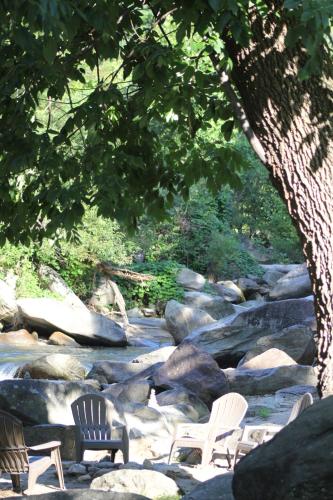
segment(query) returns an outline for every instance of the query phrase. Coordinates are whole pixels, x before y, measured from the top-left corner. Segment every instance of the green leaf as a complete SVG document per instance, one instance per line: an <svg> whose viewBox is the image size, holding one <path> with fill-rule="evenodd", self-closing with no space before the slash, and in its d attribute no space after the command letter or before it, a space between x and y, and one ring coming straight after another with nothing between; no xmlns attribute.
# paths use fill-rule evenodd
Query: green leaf
<svg viewBox="0 0 333 500"><path fill-rule="evenodd" d="M208 0L208 2L211 7L214 11L214 12L218 12L221 8L222 4L221 0Z"/></svg>
<svg viewBox="0 0 333 500"><path fill-rule="evenodd" d="M47 39L43 47L43 55L46 61L50 64L52 64L56 56L57 50L57 44L54 38L50 38L48 39Z"/></svg>
<svg viewBox="0 0 333 500"><path fill-rule="evenodd" d="M230 141L234 125L234 120L227 120L221 127L221 131L226 141Z"/></svg>

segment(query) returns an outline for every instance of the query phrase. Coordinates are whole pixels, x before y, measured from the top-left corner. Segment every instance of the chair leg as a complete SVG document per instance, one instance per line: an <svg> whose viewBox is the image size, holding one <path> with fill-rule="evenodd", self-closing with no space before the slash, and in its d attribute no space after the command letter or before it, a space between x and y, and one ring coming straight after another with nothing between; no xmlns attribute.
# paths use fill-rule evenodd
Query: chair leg
<svg viewBox="0 0 333 500"><path fill-rule="evenodd" d="M174 442L171 446L168 460L168 464L170 464L174 449Z"/></svg>
<svg viewBox="0 0 333 500"><path fill-rule="evenodd" d="M82 445L81 442L76 442L75 444L75 448L76 462L78 463L82 462L83 458L84 450Z"/></svg>
<svg viewBox="0 0 333 500"><path fill-rule="evenodd" d="M55 449L51 451L51 457L54 463L59 481L59 483L60 489L64 490L65 488L63 472L62 464L61 459L60 452L59 448L55 448Z"/></svg>
<svg viewBox="0 0 333 500"><path fill-rule="evenodd" d="M116 452L118 451L117 449L113 449L111 450L110 451L110 458L111 462L113 462L114 464Z"/></svg>
<svg viewBox="0 0 333 500"><path fill-rule="evenodd" d="M21 493L22 491L21 485L20 482L20 475L18 474L10 474L12 483L13 489L14 492Z"/></svg>
<svg viewBox="0 0 333 500"><path fill-rule="evenodd" d="M203 467L209 465L210 461L211 463L213 449L212 446L204 446L202 450L202 457L201 464Z"/></svg>
<svg viewBox="0 0 333 500"><path fill-rule="evenodd" d="M28 475L28 487L26 491L30 493L33 489L36 484L39 474L40 476L40 471L37 469L32 469L30 468Z"/></svg>

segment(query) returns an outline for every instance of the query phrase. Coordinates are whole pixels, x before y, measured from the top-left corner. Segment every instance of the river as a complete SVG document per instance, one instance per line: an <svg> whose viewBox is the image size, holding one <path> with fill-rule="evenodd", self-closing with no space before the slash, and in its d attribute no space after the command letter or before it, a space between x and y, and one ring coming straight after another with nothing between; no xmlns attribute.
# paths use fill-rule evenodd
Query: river
<svg viewBox="0 0 333 500"><path fill-rule="evenodd" d="M95 361L109 360L108 361L128 362L141 354L155 350L151 347L139 347L135 346L121 347L74 347L50 345L40 341L37 346L7 346L1 345L0 356L0 381L13 378L18 367L23 366L24 364L44 355L58 353L65 354L69 354L80 360L88 372Z"/></svg>

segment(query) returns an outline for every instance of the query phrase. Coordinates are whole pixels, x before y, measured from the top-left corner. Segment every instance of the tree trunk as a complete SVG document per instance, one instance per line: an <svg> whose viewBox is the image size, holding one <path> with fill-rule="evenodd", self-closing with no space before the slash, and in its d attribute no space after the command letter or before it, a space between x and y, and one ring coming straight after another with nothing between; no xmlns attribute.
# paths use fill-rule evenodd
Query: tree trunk
<svg viewBox="0 0 333 500"><path fill-rule="evenodd" d="M333 73L328 54L324 69L324 78L313 76L305 81L300 81L297 75L305 56L300 46L292 49L286 47L285 42L287 27L283 20L277 20L272 14L264 22L254 10L251 15L253 34L250 46L245 49L235 45L231 40L227 40L227 48L234 65L232 80L240 95L250 124L265 151L266 165L271 174L272 180L284 200L300 236L306 261L311 278L315 298L318 338L319 391L322 397L333 393L333 341L332 337L333 309L333 153L331 116L333 109Z"/></svg>

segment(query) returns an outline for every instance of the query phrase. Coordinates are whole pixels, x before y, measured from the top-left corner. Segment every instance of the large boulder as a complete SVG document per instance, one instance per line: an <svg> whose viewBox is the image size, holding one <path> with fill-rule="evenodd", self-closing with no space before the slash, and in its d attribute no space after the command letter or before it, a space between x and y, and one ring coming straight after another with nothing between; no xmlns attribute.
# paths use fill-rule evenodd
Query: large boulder
<svg viewBox="0 0 333 500"><path fill-rule="evenodd" d="M17 313L17 307L15 295L15 291L4 281L0 279L0 321L12 322L14 318Z"/></svg>
<svg viewBox="0 0 333 500"><path fill-rule="evenodd" d="M269 290L267 286L265 286L261 283L259 284L255 279L249 278L243 278L245 277L237 279L237 284L238 286L241 290L246 300L251 300L252 298L256 298L258 294L265 295L267 294Z"/></svg>
<svg viewBox="0 0 333 500"><path fill-rule="evenodd" d="M275 348L271 348L266 351L251 358L238 365L238 368L245 369L263 369L289 365L295 365L296 363L290 356L281 350Z"/></svg>
<svg viewBox="0 0 333 500"><path fill-rule="evenodd" d="M216 399L229 391L227 380L225 375L219 368L217 364L211 356L190 343L182 343L174 352L170 357L155 373L153 377L155 385L166 389L175 388L184 388L196 395L209 406Z"/></svg>
<svg viewBox="0 0 333 500"><path fill-rule="evenodd" d="M175 300L169 300L166 306L165 313L165 317L168 329L175 339L176 343L180 343L185 337L195 329L214 322L215 321L209 314L202 310L184 305Z"/></svg>
<svg viewBox="0 0 333 500"><path fill-rule="evenodd" d="M246 310L195 330L184 339L193 343L205 351L211 354L223 367L236 366L242 357L250 350L255 348L260 338L274 335L284 329L297 324L308 323L311 318L314 318L314 308L312 299L305 298L303 299L292 299L284 301L270 302L265 303L261 306ZM272 342L265 350L271 347L275 347L280 348L297 360L297 357L292 354L286 349L280 345L276 345ZM309 339L303 346L303 353L307 348Z"/></svg>
<svg viewBox="0 0 333 500"><path fill-rule="evenodd" d="M103 395L111 395L117 399L121 403L133 402L138 403L142 403L147 404L151 390L151 384L146 380L132 381L124 381L126 382L112 384L107 386L102 392Z"/></svg>
<svg viewBox="0 0 333 500"><path fill-rule="evenodd" d="M44 264L41 264L38 269L38 273L40 277L44 284L46 284L48 289L57 295L62 297L65 303L71 307L76 307L82 309L87 309L85 305L66 283L60 275L52 268Z"/></svg>
<svg viewBox="0 0 333 500"><path fill-rule="evenodd" d="M309 385L314 386L317 382L317 376L313 367L300 365L296 365L282 366L273 368L261 369L234 369L230 368L223 371L226 376L230 387L230 391L239 393L243 395L261 395L274 393L280 389L290 386L298 385Z"/></svg>
<svg viewBox="0 0 333 500"><path fill-rule="evenodd" d="M85 379L86 370L79 360L73 356L64 354L52 354L50 355L43 356L29 363L28 363L18 370L17 377L24 378L28 376L33 379L63 380L72 381L77 381Z"/></svg>
<svg viewBox="0 0 333 500"><path fill-rule="evenodd" d="M27 425L48 424L62 424L71 425L74 423L70 406L72 402L82 395L97 391L81 382L52 381L44 380L22 379L15 379L13 380L5 380L0 382L0 408L12 414L20 419Z"/></svg>
<svg viewBox="0 0 333 500"><path fill-rule="evenodd" d="M275 348L283 351L300 364L308 365L312 365L314 361L316 353L316 347L312 328L306 325L294 325L276 332L270 335L260 337L256 342L255 347L251 348L241 360L239 365L241 365L272 348Z"/></svg>
<svg viewBox="0 0 333 500"><path fill-rule="evenodd" d="M182 497L182 500L202 500L206 499L223 500L235 500L232 491L232 487L233 473L226 473L224 474L220 474L208 480L204 481L196 486L191 492Z"/></svg>
<svg viewBox="0 0 333 500"><path fill-rule="evenodd" d="M0 344L13 345L20 345L25 346L32 345L36 345L39 343L34 336L30 334L27 330L23 329L20 330L2 333L0 333Z"/></svg>
<svg viewBox="0 0 333 500"><path fill-rule="evenodd" d="M175 481L159 472L145 469L122 469L117 471L112 471L99 477L94 479L91 484L91 489L98 489L106 491L111 491L131 493L147 496L150 498L167 497L178 496L178 487Z"/></svg>
<svg viewBox="0 0 333 500"><path fill-rule="evenodd" d="M138 374L150 366L149 364L137 363L116 362L110 361L96 361L93 365L90 371L87 376L87 379L93 379L98 380L99 383L104 384L111 384L119 382L123 382L128 379Z"/></svg>
<svg viewBox="0 0 333 500"><path fill-rule="evenodd" d="M292 298L297 298L309 296L312 292L311 283L308 271L304 263L303 264L292 270L278 280L272 290L270 291L269 296L270 300L282 300Z"/></svg>
<svg viewBox="0 0 333 500"><path fill-rule="evenodd" d="M20 319L23 323L29 325L34 328L50 333L58 330L66 333L80 342L89 345L112 346L122 346L126 345L126 336L124 330L116 323L106 317L90 311L86 308L72 307L63 302L48 298L36 298L32 299L21 299L17 301Z"/></svg>
<svg viewBox="0 0 333 500"><path fill-rule="evenodd" d="M184 287L185 289L196 290L201 290L204 286L206 282L206 280L202 275L191 270L187 268L182 268L179 273L176 279L177 283Z"/></svg>
<svg viewBox="0 0 333 500"><path fill-rule="evenodd" d="M255 449L241 460L236 466L233 482L233 491L236 500L292 500L296 499L309 500L332 500L333 486L332 463L331 459L333 447L333 396L321 400L308 408L295 420L283 429L270 441Z"/></svg>
<svg viewBox="0 0 333 500"><path fill-rule="evenodd" d="M267 283L267 285L271 287L275 285L278 280L284 276L284 273L275 270L271 270L267 269L262 278L265 283Z"/></svg>
<svg viewBox="0 0 333 500"><path fill-rule="evenodd" d="M178 388L160 392L156 397L158 405L162 407L171 405L184 404L192 406L196 410L198 414L199 419L208 415L209 411L207 405L198 397L192 393L182 388Z"/></svg>
<svg viewBox="0 0 333 500"><path fill-rule="evenodd" d="M215 292L222 297L227 301L237 304L245 301L244 295L242 291L236 284L231 281L220 281L211 285Z"/></svg>
<svg viewBox="0 0 333 500"><path fill-rule="evenodd" d="M184 293L184 301L185 305L202 310L209 314L213 319L217 320L235 313L235 309L233 305L228 301L219 296L216 296L205 293L193 291L189 291Z"/></svg>
<svg viewBox="0 0 333 500"><path fill-rule="evenodd" d="M276 271L285 274L295 271L297 272L300 268L301 264L261 264L261 266L265 272L270 271Z"/></svg>
<svg viewBox="0 0 333 500"><path fill-rule="evenodd" d="M122 493L114 491L104 491L88 489L72 489L74 490L57 491L46 493L33 495L29 495L29 500L149 500L149 498L145 496L140 495L133 493ZM25 496L20 497L17 496L13 497L8 497L12 499L23 498L27 498Z"/></svg>

